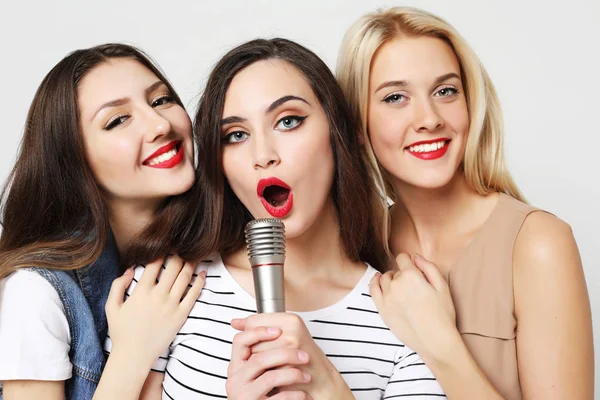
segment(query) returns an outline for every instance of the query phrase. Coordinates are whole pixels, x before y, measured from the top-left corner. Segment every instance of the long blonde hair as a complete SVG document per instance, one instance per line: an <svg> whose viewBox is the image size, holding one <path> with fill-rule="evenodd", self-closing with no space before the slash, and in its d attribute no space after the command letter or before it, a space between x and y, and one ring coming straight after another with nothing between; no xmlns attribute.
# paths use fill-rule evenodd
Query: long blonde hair
<svg viewBox="0 0 600 400"><path fill-rule="evenodd" d="M503 149L503 119L498 97L491 81L481 62L469 45L451 25L439 17L420 9L407 7L395 7L389 9L367 14L356 21L346 33L339 53L337 67L337 78L349 102L353 115L360 123L365 144L363 152L382 192L383 198L395 201L396 195L384 170L379 164L371 147L367 125L370 69L374 55L381 45L394 38L405 36L412 37L428 36L442 39L451 46L459 62L469 111L470 125L463 163L465 177L468 186L480 194L484 195L494 191L503 192L519 200L525 201L507 170ZM385 218L387 226L388 214Z"/></svg>

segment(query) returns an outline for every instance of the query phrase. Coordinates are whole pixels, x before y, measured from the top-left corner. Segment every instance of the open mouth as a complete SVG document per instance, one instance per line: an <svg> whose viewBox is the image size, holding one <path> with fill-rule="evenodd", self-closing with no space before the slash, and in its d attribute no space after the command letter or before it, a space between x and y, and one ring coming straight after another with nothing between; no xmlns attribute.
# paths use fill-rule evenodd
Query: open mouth
<svg viewBox="0 0 600 400"><path fill-rule="evenodd" d="M265 188L263 195L264 199L271 205L274 207L279 207L283 206L288 199L289 198L290 190L286 188L277 185L273 185Z"/></svg>
<svg viewBox="0 0 600 400"><path fill-rule="evenodd" d="M275 177L270 177L272 178L261 179L257 186L257 195L268 213L277 218L282 218L288 214L291 210L293 205L293 197L291 189L286 183Z"/></svg>

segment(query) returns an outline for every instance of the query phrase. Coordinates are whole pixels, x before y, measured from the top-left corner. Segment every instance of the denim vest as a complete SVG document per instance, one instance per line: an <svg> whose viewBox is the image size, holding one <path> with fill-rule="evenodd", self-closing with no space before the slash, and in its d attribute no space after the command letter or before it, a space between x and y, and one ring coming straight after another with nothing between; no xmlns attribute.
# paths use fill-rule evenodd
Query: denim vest
<svg viewBox="0 0 600 400"><path fill-rule="evenodd" d="M105 363L103 344L107 334L107 323L105 313L105 305L113 280L119 276L119 257L113 237L111 233L107 239L106 246L98 259L86 267L72 271L58 271L36 268L34 269L51 284L57 291L62 302L68 322L71 338L69 358L73 366L72 377L65 382L65 400L87 400L92 399L103 370ZM0 400L2 400L2 394L0 390Z"/></svg>

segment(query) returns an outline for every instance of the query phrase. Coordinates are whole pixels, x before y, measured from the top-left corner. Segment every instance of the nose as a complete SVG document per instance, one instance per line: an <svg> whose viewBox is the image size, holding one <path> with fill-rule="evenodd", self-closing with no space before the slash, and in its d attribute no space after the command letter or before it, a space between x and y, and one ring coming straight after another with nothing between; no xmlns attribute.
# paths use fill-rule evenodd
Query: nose
<svg viewBox="0 0 600 400"><path fill-rule="evenodd" d="M152 108L143 113L142 117L146 126L146 138L148 142L152 142L163 136L167 135L171 132L172 128L170 121L165 117L159 113L156 109Z"/></svg>
<svg viewBox="0 0 600 400"><path fill-rule="evenodd" d="M416 132L432 132L444 126L444 121L436 107L431 100L426 100L416 105L413 124L413 127Z"/></svg>
<svg viewBox="0 0 600 400"><path fill-rule="evenodd" d="M262 134L254 135L253 147L254 169L265 169L279 164L281 160L276 149L276 140L270 132L266 134Z"/></svg>

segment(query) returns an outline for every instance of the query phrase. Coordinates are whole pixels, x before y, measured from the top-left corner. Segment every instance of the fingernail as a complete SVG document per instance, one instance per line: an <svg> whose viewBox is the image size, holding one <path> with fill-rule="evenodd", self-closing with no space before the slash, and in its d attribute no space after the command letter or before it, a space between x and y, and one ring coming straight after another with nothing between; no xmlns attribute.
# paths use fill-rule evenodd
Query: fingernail
<svg viewBox="0 0 600 400"><path fill-rule="evenodd" d="M307 362L309 357L307 353L303 351L299 351L297 352L298 358L299 360L305 362L306 360Z"/></svg>
<svg viewBox="0 0 600 400"><path fill-rule="evenodd" d="M419 254L420 253L415 253L415 259L424 260L424 257Z"/></svg>
<svg viewBox="0 0 600 400"><path fill-rule="evenodd" d="M303 372L303 377L305 382L306 382L310 381L311 377L311 375L305 372Z"/></svg>
<svg viewBox="0 0 600 400"><path fill-rule="evenodd" d="M206 270L202 270L199 274L203 279L205 279L207 275L207 271Z"/></svg>
<svg viewBox="0 0 600 400"><path fill-rule="evenodd" d="M279 328L269 327L268 326L267 331L270 334L278 334L279 332Z"/></svg>

